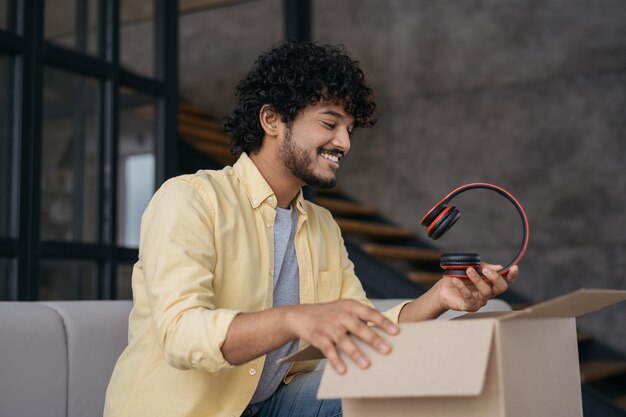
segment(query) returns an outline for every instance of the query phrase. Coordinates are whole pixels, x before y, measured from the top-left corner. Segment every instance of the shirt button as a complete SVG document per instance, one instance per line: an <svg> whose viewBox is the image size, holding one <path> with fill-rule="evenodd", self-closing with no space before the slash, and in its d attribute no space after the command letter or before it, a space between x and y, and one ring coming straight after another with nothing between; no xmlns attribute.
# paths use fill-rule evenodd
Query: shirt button
<svg viewBox="0 0 626 417"><path fill-rule="evenodd" d="M266 227L269 228L271 227L271 224L266 224Z"/></svg>
<svg viewBox="0 0 626 417"><path fill-rule="evenodd" d="M257 375L256 374L256 369L254 368L250 368L249 371L248 371L251 376Z"/></svg>
<svg viewBox="0 0 626 417"><path fill-rule="evenodd" d="M268 200L271 204L273 201L273 197L269 197Z"/></svg>

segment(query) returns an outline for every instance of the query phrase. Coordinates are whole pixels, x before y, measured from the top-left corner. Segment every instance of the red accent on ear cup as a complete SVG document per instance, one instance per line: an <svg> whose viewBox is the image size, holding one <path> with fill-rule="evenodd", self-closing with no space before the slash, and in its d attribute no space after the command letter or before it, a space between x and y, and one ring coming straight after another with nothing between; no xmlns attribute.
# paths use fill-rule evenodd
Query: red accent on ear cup
<svg viewBox="0 0 626 417"><path fill-rule="evenodd" d="M441 220L455 207L453 206L449 206L451 207L444 207L444 208L427 226L427 232L426 232L429 237L431 236L434 229L438 224L441 224Z"/></svg>
<svg viewBox="0 0 626 417"><path fill-rule="evenodd" d="M440 266L444 269L443 277L448 277L467 278L466 270L470 267L479 268L481 260L479 255L475 253L455 253L442 255L440 262Z"/></svg>
<svg viewBox="0 0 626 417"><path fill-rule="evenodd" d="M424 217L420 220L420 224L423 226L430 226L430 225L436 217L440 215L443 210L447 207L446 204L438 204L434 206L423 216Z"/></svg>
<svg viewBox="0 0 626 417"><path fill-rule="evenodd" d="M450 270L445 270L442 276L446 278L454 278L469 279L469 278L466 273L466 269L452 269Z"/></svg>
<svg viewBox="0 0 626 417"><path fill-rule="evenodd" d="M457 222L460 217L460 212L455 206L450 206L439 215L434 224L429 227L430 231L428 235L430 237L434 240L438 239L442 236Z"/></svg>

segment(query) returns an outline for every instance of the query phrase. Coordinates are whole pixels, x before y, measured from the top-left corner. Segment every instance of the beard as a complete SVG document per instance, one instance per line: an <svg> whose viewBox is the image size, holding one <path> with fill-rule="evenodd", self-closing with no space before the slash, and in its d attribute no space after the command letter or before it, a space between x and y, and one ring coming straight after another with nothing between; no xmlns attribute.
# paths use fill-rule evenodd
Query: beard
<svg viewBox="0 0 626 417"><path fill-rule="evenodd" d="M294 176L300 179L308 185L314 187L324 189L333 188L336 184L336 177L328 178L323 178L313 172L312 166L313 160L310 154L303 149L298 147L292 135L292 129L288 128L285 134L285 138L280 149L281 158L284 164L291 172ZM322 150L319 148L318 153Z"/></svg>

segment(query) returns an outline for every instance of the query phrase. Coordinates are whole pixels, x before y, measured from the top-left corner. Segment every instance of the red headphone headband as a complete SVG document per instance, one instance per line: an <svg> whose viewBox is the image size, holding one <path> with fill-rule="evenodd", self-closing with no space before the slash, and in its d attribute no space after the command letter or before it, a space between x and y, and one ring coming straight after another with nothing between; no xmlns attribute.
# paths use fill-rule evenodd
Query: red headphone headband
<svg viewBox="0 0 626 417"><path fill-rule="evenodd" d="M486 189L494 191L503 196L513 204L520 215L522 221L523 233L521 248L517 255L511 262L498 273L505 274L514 265L516 265L520 262L524 255L528 245L530 232L528 220L525 211L517 199L510 193L506 190L498 186L489 183L479 182L462 185L452 191L441 200L426 213L421 220L420 223L428 227L432 225L434 222L430 221L425 225L427 218L436 208L444 208L453 198L462 193L471 189Z"/></svg>

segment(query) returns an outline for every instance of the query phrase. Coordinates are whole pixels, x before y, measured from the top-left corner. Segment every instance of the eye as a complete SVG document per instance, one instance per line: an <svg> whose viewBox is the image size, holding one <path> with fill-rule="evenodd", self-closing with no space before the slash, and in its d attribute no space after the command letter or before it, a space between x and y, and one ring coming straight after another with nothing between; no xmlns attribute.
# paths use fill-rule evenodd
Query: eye
<svg viewBox="0 0 626 417"><path fill-rule="evenodd" d="M332 122L322 121L323 126L329 130L333 130L335 128L336 124Z"/></svg>
<svg viewBox="0 0 626 417"><path fill-rule="evenodd" d="M354 130L354 126L350 126L347 130L348 134L351 136L353 134Z"/></svg>

